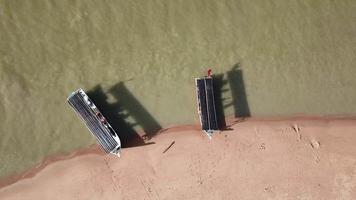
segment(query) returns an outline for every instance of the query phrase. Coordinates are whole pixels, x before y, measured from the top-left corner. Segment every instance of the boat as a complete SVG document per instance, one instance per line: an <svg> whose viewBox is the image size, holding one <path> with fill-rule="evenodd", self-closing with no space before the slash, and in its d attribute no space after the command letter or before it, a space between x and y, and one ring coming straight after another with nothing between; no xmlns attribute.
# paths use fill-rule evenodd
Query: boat
<svg viewBox="0 0 356 200"><path fill-rule="evenodd" d="M211 71L211 69L208 70L208 75L202 78L195 78L195 84L196 88L197 100L198 113L202 130L207 134L210 139L215 131L219 130L217 120L217 119L214 96L213 81L213 77Z"/></svg>
<svg viewBox="0 0 356 200"><path fill-rule="evenodd" d="M83 89L78 89L70 95L67 99L68 103L82 120L100 145L103 150L108 154L113 154L120 157L121 142L119 136L99 110L96 106L90 99Z"/></svg>

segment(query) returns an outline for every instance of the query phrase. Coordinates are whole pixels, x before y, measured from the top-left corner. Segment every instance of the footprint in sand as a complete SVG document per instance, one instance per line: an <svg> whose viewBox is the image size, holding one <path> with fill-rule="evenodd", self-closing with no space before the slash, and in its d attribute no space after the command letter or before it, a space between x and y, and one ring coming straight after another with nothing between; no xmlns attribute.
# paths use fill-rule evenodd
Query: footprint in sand
<svg viewBox="0 0 356 200"><path fill-rule="evenodd" d="M292 124L292 128L297 134L297 141L301 141L302 137L301 133L299 133L301 129L298 124L294 124L293 126Z"/></svg>
<svg viewBox="0 0 356 200"><path fill-rule="evenodd" d="M292 127L295 132L298 133L299 133L300 129L301 128L297 125L299 124L294 124Z"/></svg>
<svg viewBox="0 0 356 200"><path fill-rule="evenodd" d="M266 149L265 144L266 143L263 143L261 144L259 149L261 150L265 150Z"/></svg>
<svg viewBox="0 0 356 200"><path fill-rule="evenodd" d="M311 139L310 144L313 149L318 149L320 146L320 142L316 140L312 140Z"/></svg>

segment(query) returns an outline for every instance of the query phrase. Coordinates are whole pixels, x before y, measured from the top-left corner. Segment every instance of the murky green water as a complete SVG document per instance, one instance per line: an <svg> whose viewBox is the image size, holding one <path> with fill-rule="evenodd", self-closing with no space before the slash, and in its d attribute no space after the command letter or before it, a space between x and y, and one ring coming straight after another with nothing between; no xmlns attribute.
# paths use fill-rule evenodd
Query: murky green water
<svg viewBox="0 0 356 200"><path fill-rule="evenodd" d="M194 78L203 75L207 66L213 66L215 73L225 73L238 63L242 72L249 110L252 115L277 115L310 114L315 115L344 114L356 114L356 1L347 0L339 1L320 0L290 1L186 0L168 1L164 0L74 1L65 0L57 1L28 1L0 0L0 177L23 170L37 163L46 155L73 150L96 142L65 102L68 93L80 87L90 91L97 85L107 96L107 101L113 104L120 99L113 90L117 84L123 84L144 110L157 123L162 127L173 124L197 123ZM223 96L227 98L231 97L230 86L225 84ZM225 109L227 115L234 114L234 107L230 106ZM141 111L131 107L128 122L133 113ZM121 99L128 108L133 104Z"/></svg>

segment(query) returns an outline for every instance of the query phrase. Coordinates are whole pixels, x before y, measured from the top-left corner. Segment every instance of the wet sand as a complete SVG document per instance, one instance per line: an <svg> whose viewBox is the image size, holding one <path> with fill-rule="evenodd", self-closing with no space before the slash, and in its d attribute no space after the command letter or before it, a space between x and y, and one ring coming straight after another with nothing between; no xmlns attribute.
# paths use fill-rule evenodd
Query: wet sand
<svg viewBox="0 0 356 200"><path fill-rule="evenodd" d="M59 199L356 199L356 148L354 144L356 140L356 118L312 118L270 119L229 120L230 129L217 134L210 140L200 132L198 126L184 126L165 129L158 135L150 140L153 144L123 149L121 158L102 154L96 146L65 156L48 159L39 167L33 169L21 176L13 177L2 181L2 187L0 191L0 199Z"/></svg>

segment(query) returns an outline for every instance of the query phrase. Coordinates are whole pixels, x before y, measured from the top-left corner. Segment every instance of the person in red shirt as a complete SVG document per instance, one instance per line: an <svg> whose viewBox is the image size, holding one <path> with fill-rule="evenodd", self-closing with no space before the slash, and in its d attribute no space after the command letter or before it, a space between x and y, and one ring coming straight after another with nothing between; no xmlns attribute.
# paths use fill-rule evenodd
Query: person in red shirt
<svg viewBox="0 0 356 200"><path fill-rule="evenodd" d="M212 69L210 67L207 72L207 77L211 77L212 75Z"/></svg>

